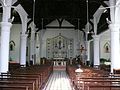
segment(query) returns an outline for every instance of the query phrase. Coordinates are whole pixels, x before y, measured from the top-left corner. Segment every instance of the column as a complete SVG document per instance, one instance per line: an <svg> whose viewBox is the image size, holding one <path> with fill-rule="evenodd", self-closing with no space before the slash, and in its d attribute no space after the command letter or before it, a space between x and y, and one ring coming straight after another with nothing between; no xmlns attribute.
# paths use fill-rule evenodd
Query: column
<svg viewBox="0 0 120 90"><path fill-rule="evenodd" d="M37 55L37 47L36 49L37 43L37 33L35 33L34 44L34 64L37 64L37 60L36 62L37 59L36 57Z"/></svg>
<svg viewBox="0 0 120 90"><path fill-rule="evenodd" d="M110 8L111 24L110 23L109 27L111 31L110 30L111 38L111 73L113 73L113 71L119 69L120 71L120 35L119 37L120 31L119 33L120 28L120 24L119 17L120 19L119 15L120 11L119 7L113 7L115 8ZM110 6L114 6L119 4L120 0L111 0L109 1L110 5Z"/></svg>
<svg viewBox="0 0 120 90"><path fill-rule="evenodd" d="M36 33L36 64L40 64L40 44L39 33Z"/></svg>
<svg viewBox="0 0 120 90"><path fill-rule="evenodd" d="M98 68L100 64L99 51L99 36L95 35L93 36L94 42L94 67L97 68Z"/></svg>
<svg viewBox="0 0 120 90"><path fill-rule="evenodd" d="M43 34L43 30L41 30L40 33L39 37L40 41L40 62L43 60L41 60L42 56L42 47L43 41L42 40ZM54 62L56 63L55 60ZM40 64L41 64L42 63L40 63Z"/></svg>
<svg viewBox="0 0 120 90"><path fill-rule="evenodd" d="M88 50L87 52L88 48L88 32L87 34L88 30L87 32L88 29L87 29L85 35L85 43L84 41L85 45L85 54L83 60L84 58L84 62L86 66L87 64ZM85 27L87 28L89 27Z"/></svg>
<svg viewBox="0 0 120 90"><path fill-rule="evenodd" d="M20 65L26 66L26 53L27 41L27 34L22 33L20 38L21 40L20 53L21 51L20 60Z"/></svg>
<svg viewBox="0 0 120 90"><path fill-rule="evenodd" d="M115 20L115 8L110 8L110 17L113 24ZM112 6L110 7L115 6L115 4L116 0L109 0L110 6Z"/></svg>
<svg viewBox="0 0 120 90"><path fill-rule="evenodd" d="M1 29L1 38L0 45L1 43L0 48L0 73L4 73L8 72L9 66L8 61L9 63L9 49L10 35L10 29L12 25L11 22L8 22L10 18L11 6L10 8L12 1L13 0L6 0L5 3L7 6L4 6L3 9L3 16L2 14L3 18L2 16Z"/></svg>
<svg viewBox="0 0 120 90"><path fill-rule="evenodd" d="M0 50L1 48L0 59L0 73L3 72L7 72L9 67L8 63L9 61L9 45L10 33L10 29L12 25L11 23L7 22L1 22L1 45Z"/></svg>
<svg viewBox="0 0 120 90"><path fill-rule="evenodd" d="M119 34L120 26L119 24L110 24L109 27L111 31L111 73L113 73L113 70L115 69L117 69L115 70L120 69L120 38Z"/></svg>
<svg viewBox="0 0 120 90"><path fill-rule="evenodd" d="M19 10L19 12L22 12L18 14L21 16L21 21L22 21L22 30L21 30L21 34L20 35L22 35L20 36L20 44L22 44L20 45L20 65L23 65L25 67L26 66L26 62L27 62L26 49L27 48L27 34L26 34L26 30L27 30L27 19L29 19L27 18L27 14L24 12L24 10L21 9L18 9ZM23 13L22 13L23 12Z"/></svg>
<svg viewBox="0 0 120 90"><path fill-rule="evenodd" d="M86 60L86 65L89 65L90 63L90 41L86 41L86 58L87 62Z"/></svg>
<svg viewBox="0 0 120 90"><path fill-rule="evenodd" d="M27 37L27 52L26 50L27 56L27 60L26 60L28 65L30 65L30 37Z"/></svg>
<svg viewBox="0 0 120 90"><path fill-rule="evenodd" d="M34 64L34 60L35 48L35 31L33 30L32 29L31 34L30 47L30 59L31 65Z"/></svg>

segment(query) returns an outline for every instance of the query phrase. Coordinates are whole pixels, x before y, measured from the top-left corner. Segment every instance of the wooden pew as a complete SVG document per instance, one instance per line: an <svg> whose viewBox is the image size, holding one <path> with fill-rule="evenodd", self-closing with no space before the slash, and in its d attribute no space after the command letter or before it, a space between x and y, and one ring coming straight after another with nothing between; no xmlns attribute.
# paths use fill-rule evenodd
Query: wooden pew
<svg viewBox="0 0 120 90"><path fill-rule="evenodd" d="M52 67L48 67L48 68L46 67L46 68L42 67L42 70L41 67L37 67L37 66L33 67L32 69L27 68L27 69L21 68L20 70L17 70L17 72L15 71L15 72L11 72L11 74L15 75L18 74L19 75L19 74L22 74L22 75L38 75L41 78L39 79L39 85L41 87L42 85L45 84L50 74L52 72ZM38 71L34 71L38 69ZM46 71L43 71L43 70L46 70ZM36 67L37 67L37 68ZM41 70L40 70L41 69Z"/></svg>
<svg viewBox="0 0 120 90"><path fill-rule="evenodd" d="M27 86L21 86L17 85L19 86L15 85L17 86L5 85L0 85L0 90L29 90L29 87Z"/></svg>
<svg viewBox="0 0 120 90"><path fill-rule="evenodd" d="M99 86L103 86L102 88L104 89L104 85L105 86L108 86L106 87L111 86L108 88L112 87L113 86L117 86L118 88L118 85L120 89L120 79L118 80L109 80L105 79L107 80L103 79L105 80L100 79L102 80L99 80L95 79L97 80L91 79L92 80L88 79L90 80L86 79L85 80L81 80L77 81L77 86L76 86L78 90L83 89L84 90L88 90L86 89L90 86L91 88L92 86L95 87ZM98 88L98 89L99 90L101 87ZM110 90L111 89L109 89L109 90Z"/></svg>
<svg viewBox="0 0 120 90"><path fill-rule="evenodd" d="M93 68L85 68L87 67L82 68L83 70L83 72L78 74L76 73L75 72L76 68L74 66L72 67L73 66L68 66L67 69L68 74L71 80L72 85L74 86L75 90L119 90L120 88L120 78L118 74L116 75L109 76L109 73L102 70L97 70ZM115 85L115 84L113 86L113 83L118 83ZM117 77L112 77L115 76ZM100 86L101 84L101 88ZM116 89L115 87L116 86ZM109 89L106 89L107 88Z"/></svg>
<svg viewBox="0 0 120 90"><path fill-rule="evenodd" d="M86 90L120 90L120 86L116 86L110 85L111 86L107 85L100 85L94 86L96 85L92 85L88 86Z"/></svg>
<svg viewBox="0 0 120 90"><path fill-rule="evenodd" d="M120 77L115 77L111 76L113 77L110 76L108 77L77 77L75 81L74 79L74 87L79 90L80 88L84 88L83 90L87 90L86 87L87 87L91 86L91 88L93 88L92 85L93 87L94 85L94 89L96 85L96 87L102 85L103 87L102 88L104 89L106 90L105 87L105 86L110 89L107 90L113 90L115 90L113 88L111 89L109 88L112 87L114 82L114 86L116 86L118 87L118 85L120 90ZM101 87L99 87L98 90L101 90L103 89L100 89ZM109 87L107 86L111 86ZM93 89L91 89L89 89L91 90Z"/></svg>
<svg viewBox="0 0 120 90"><path fill-rule="evenodd" d="M35 88L32 90L40 90L43 84L45 84L45 83L47 80L49 76L52 71L52 66L48 65L50 66L46 65L48 66L44 65L46 66L42 65L44 66L40 66L36 65L38 66L24 67L20 68L15 70L16 71L11 70L11 72L7 73L2 73L0 80L0 81L3 80L5 84L6 77L8 82L6 82L6 86L8 84L9 85L12 81L13 85L15 84L13 83L18 81L16 80L20 81L27 80L25 82L27 85L27 81L32 81L30 80L35 81L35 85L33 87ZM3 84L2 81L1 83ZM7 83L9 82L9 84Z"/></svg>
<svg viewBox="0 0 120 90"><path fill-rule="evenodd" d="M35 81L35 90L38 90L39 88L40 83L39 85L40 82L39 79L40 81L40 77L37 75L23 74L24 75L20 74L11 74L13 75L9 74L5 74L5 73L1 75L0 75L3 79L5 77L9 78L13 78L17 79L15 78L20 79L18 78L23 79L25 79L29 81L31 81L29 80Z"/></svg>
<svg viewBox="0 0 120 90"><path fill-rule="evenodd" d="M28 89L31 90L35 90L35 87L34 83L29 81L27 82L16 81L12 81L6 80L8 81L0 81L0 85L4 85L17 86L28 86Z"/></svg>
<svg viewBox="0 0 120 90"><path fill-rule="evenodd" d="M13 85L17 85L17 84L21 86L24 85L29 86L29 90L39 90L36 88L36 84L35 79L27 78L20 78L12 77L9 77L5 78L0 78L0 85L4 85L2 84L7 85L11 85L9 84Z"/></svg>

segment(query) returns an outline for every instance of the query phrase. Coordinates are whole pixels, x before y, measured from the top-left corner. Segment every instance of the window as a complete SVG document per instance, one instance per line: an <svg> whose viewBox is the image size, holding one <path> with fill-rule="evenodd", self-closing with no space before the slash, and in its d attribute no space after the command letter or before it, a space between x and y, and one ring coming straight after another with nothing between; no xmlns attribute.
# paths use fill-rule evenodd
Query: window
<svg viewBox="0 0 120 90"><path fill-rule="evenodd" d="M15 49L15 42L14 41L10 41L9 47L10 51L14 51Z"/></svg>
<svg viewBox="0 0 120 90"><path fill-rule="evenodd" d="M106 53L110 53L110 45L107 41L104 46L104 52Z"/></svg>

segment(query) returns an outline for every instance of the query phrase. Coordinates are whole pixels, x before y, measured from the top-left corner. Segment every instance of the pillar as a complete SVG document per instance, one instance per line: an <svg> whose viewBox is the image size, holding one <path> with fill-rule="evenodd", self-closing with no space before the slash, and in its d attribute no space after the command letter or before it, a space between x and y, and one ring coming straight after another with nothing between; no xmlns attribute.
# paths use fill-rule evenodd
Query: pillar
<svg viewBox="0 0 120 90"><path fill-rule="evenodd" d="M120 69L120 39L118 38L120 38L119 34L120 26L119 24L110 24L109 27L111 31L110 30L111 34L111 73L113 73L113 70L116 69Z"/></svg>
<svg viewBox="0 0 120 90"><path fill-rule="evenodd" d="M110 8L110 17L113 24L115 21L115 8ZM115 4L116 0L109 0L110 6L112 6L110 7L115 6Z"/></svg>
<svg viewBox="0 0 120 90"><path fill-rule="evenodd" d="M36 56L37 58L37 47L36 49L37 43L37 33L35 33L34 44L34 64L38 64L37 63L36 59L37 60Z"/></svg>
<svg viewBox="0 0 120 90"><path fill-rule="evenodd" d="M30 45L30 59L31 65L34 64L34 60L35 48L35 31L33 30L31 30L31 34Z"/></svg>
<svg viewBox="0 0 120 90"><path fill-rule="evenodd" d="M37 34L36 37L36 64L40 64L40 42L39 33L39 32L35 34Z"/></svg>
<svg viewBox="0 0 120 90"><path fill-rule="evenodd" d="M42 47L43 41L42 40L43 34L43 30L41 30L40 33L39 37L40 41L40 53L39 51L40 55L40 64L42 64L41 61L42 63L41 57L42 59Z"/></svg>
<svg viewBox="0 0 120 90"><path fill-rule="evenodd" d="M113 71L119 69L120 71L120 35L119 37L120 31L119 33L120 28L120 24L119 17L120 19L119 15L120 11L119 7L113 7L115 8L110 8L110 12L111 24L109 25L111 37L111 58L110 56L111 60L111 73L113 73ZM119 4L120 1L118 0L111 0L109 1L110 5L110 6L114 6Z"/></svg>
<svg viewBox="0 0 120 90"><path fill-rule="evenodd" d="M21 33L21 38L20 36L21 41L20 52L21 52L20 59L20 65L26 66L26 53L27 41L27 34Z"/></svg>
<svg viewBox="0 0 120 90"><path fill-rule="evenodd" d="M7 72L9 67L8 63L9 61L9 44L10 40L9 42L10 36L10 29L12 25L11 23L7 22L1 22L1 45L0 50L1 48L0 62L0 72Z"/></svg>
<svg viewBox="0 0 120 90"><path fill-rule="evenodd" d="M99 67L100 63L99 50L99 36L95 35L93 36L94 44L94 67L97 68Z"/></svg>
<svg viewBox="0 0 120 90"><path fill-rule="evenodd" d="M86 41L86 65L89 65L90 63L90 41Z"/></svg>
<svg viewBox="0 0 120 90"><path fill-rule="evenodd" d="M5 73L8 72L9 66L9 62L8 64L9 60L9 49L10 35L10 29L12 25L11 22L8 22L10 18L11 9L10 5L11 7L12 0L6 0L5 4L8 6L4 6L3 9L3 16L2 14L3 18L2 16L1 29L1 39L0 44L1 42L0 51L0 73L4 73L3 72Z"/></svg>
<svg viewBox="0 0 120 90"><path fill-rule="evenodd" d="M26 46L27 42L27 34L26 36L27 27L28 15L21 5L17 5L19 6L16 6L16 8L14 8L18 13L20 17L22 24L21 23L22 27L20 35L20 59L19 57L20 61L20 64L26 66L26 58L27 60L26 53L26 48L27 44Z"/></svg>

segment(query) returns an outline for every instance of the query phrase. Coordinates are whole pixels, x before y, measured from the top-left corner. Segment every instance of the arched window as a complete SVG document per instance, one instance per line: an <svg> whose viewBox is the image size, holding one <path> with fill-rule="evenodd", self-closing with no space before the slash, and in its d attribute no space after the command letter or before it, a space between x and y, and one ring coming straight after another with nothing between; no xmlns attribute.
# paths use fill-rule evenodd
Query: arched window
<svg viewBox="0 0 120 90"><path fill-rule="evenodd" d="M9 47L10 51L14 51L15 49L15 42L14 41L10 41Z"/></svg>
<svg viewBox="0 0 120 90"><path fill-rule="evenodd" d="M110 45L107 41L104 46L104 52L106 53L110 53Z"/></svg>

